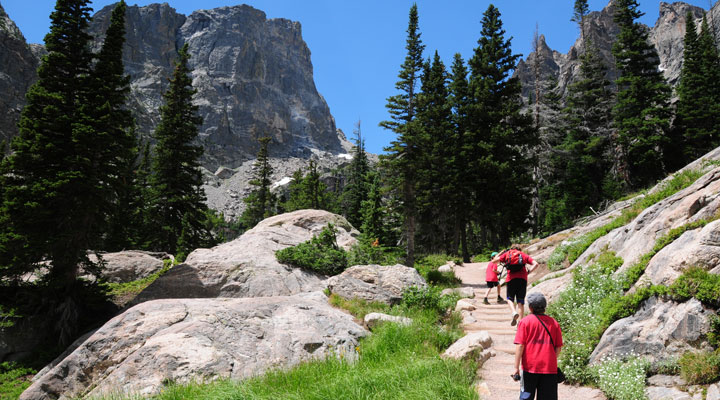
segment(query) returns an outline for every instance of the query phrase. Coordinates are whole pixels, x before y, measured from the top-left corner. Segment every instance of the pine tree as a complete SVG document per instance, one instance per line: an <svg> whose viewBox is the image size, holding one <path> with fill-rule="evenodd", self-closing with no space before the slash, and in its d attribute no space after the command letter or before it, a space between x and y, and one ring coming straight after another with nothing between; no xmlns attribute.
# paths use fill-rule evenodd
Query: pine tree
<svg viewBox="0 0 720 400"><path fill-rule="evenodd" d="M679 83L677 87L678 100L671 144L668 149L666 158L668 164L673 170L682 167L688 162L700 157L720 143L720 107L718 103L720 99L720 82L720 62L718 62L718 52L708 28L705 18L699 36L691 13L686 14L686 32L684 40L683 63ZM675 150L683 149L682 155Z"/></svg>
<svg viewBox="0 0 720 400"><path fill-rule="evenodd" d="M364 236L374 242L376 239L380 245L387 246L391 243L385 227L384 219L385 209L383 202L381 190L381 184L379 174L370 171L368 175L369 184L368 197L362 203L361 211L362 221L360 230Z"/></svg>
<svg viewBox="0 0 720 400"><path fill-rule="evenodd" d="M249 183L254 188L248 196L243 200L246 204L247 208L240 217L240 221L245 229L250 229L262 220L275 214L276 204L277 200L275 194L271 192L272 176L273 170L269 162L269 155L268 148L271 138L269 137L263 137L258 139L260 147L254 166L254 177Z"/></svg>
<svg viewBox="0 0 720 400"><path fill-rule="evenodd" d="M472 206L472 195L470 182L474 179L472 172L469 168L472 150L467 140L467 132L470 125L468 114L470 107L470 94L467 69L461 55L456 53L454 56L449 86L449 101L452 112L452 128L454 132L455 142L452 147L455 160L455 195L451 199L452 208L456 210L454 221L454 241L453 248L459 248L464 261L470 263L470 255L467 240L467 227L468 221L467 212Z"/></svg>
<svg viewBox="0 0 720 400"><path fill-rule="evenodd" d="M523 232L527 226L527 217L530 206L531 169L533 162L529 156L529 148L537 144L531 117L521 113L522 103L520 81L515 77L511 77L520 55L511 54L511 39L505 39L499 10L491 4L483 15L481 36L470 62L470 87L473 105L470 109L469 118L471 125L468 140L472 147L473 162L469 166L475 175L473 190L475 195L473 208L478 211L475 221L490 232L494 246L509 242L511 234Z"/></svg>
<svg viewBox="0 0 720 400"><path fill-rule="evenodd" d="M103 44L91 76L93 88L91 94L95 98L84 106L90 119L87 123L95 128L96 135L94 156L97 160L94 169L97 173L108 177L104 182L104 190L108 192L107 196L111 201L104 206L108 221L103 249L108 250L119 250L132 246L136 235L132 232L143 222L136 216L136 210L142 203L141 193L135 182L135 165L138 155L133 117L127 106L127 98L130 92L130 77L124 74L122 54L125 37L125 21L126 5L124 1L120 1L113 10Z"/></svg>
<svg viewBox="0 0 720 400"><path fill-rule="evenodd" d="M418 96L416 121L419 135L419 149L422 155L421 161L416 165L416 173L418 177L417 196L419 223L423 247L430 252L443 251L450 254L457 252L457 247L453 248L454 218L455 209L450 206L457 187L457 170L454 145L457 141L456 132L453 128L452 119L452 105L449 100L448 85L448 74L437 50L431 60L426 61L421 81L421 92Z"/></svg>
<svg viewBox="0 0 720 400"><path fill-rule="evenodd" d="M92 171L93 160L89 155L95 147L96 136L91 126L87 126L88 116L83 114L82 105L88 104L92 55L89 48L91 38L86 32L88 26L90 9L84 0L59 0L51 17L51 29L45 40L47 55L43 57L38 72L38 80L29 90L19 125L19 135L14 138L12 144L13 153L5 161L3 185L5 193L3 208L7 224L2 239L2 262L5 276L31 271L41 259L51 259L49 279L55 286L71 293L81 263L90 264L85 252L97 244L103 215L101 207L106 201L102 178Z"/></svg>
<svg viewBox="0 0 720 400"><path fill-rule="evenodd" d="M354 131L355 137L355 146L353 149L353 158L350 165L347 183L343 190L342 200L343 206L343 214L353 226L359 226L362 222L362 217L361 212L362 202L367 199L368 193L368 189L367 174L369 170L369 165L361 130L361 124L359 120Z"/></svg>
<svg viewBox="0 0 720 400"><path fill-rule="evenodd" d="M570 21L577 23L579 27L581 33L581 37L583 44L587 47L586 37L585 30L585 19L589 11L589 6L587 0L575 0L573 11L573 16Z"/></svg>
<svg viewBox="0 0 720 400"><path fill-rule="evenodd" d="M407 54L398 76L399 80L395 86L400 93L389 98L386 107L390 112L391 120L381 122L380 126L390 130L398 136L387 149L386 163L391 169L396 180L394 186L400 188L401 193L404 223L404 233L406 244L406 265L413 267L415 259L416 212L415 195L415 187L417 180L415 173L415 168L421 155L418 150L418 139L417 124L414 123L417 104L418 83L423 66L423 57L422 53L424 49L418 28L418 18L417 5L413 4L410 10L406 46Z"/></svg>
<svg viewBox="0 0 720 400"><path fill-rule="evenodd" d="M188 63L190 57L187 42L179 51L172 78L168 89L164 95L165 103L160 109L161 120L154 133L156 144L152 165L152 174L150 178L151 214L157 228L153 245L156 250L169 251L176 253L203 246L211 245L214 241L212 235L205 227L206 212L205 195L202 186L202 179L199 160L204 148L193 143L196 138L202 119L198 114L198 107L192 103L192 98L196 91L192 86L191 72ZM178 242L185 229L183 249L178 247Z"/></svg>
<svg viewBox="0 0 720 400"><path fill-rule="evenodd" d="M638 187L649 184L666 173L663 161L662 150L668 142L666 132L670 115L669 106L670 90L659 68L659 58L655 49L648 41L648 33L646 27L634 21L644 14L638 11L637 0L617 0L614 19L621 30L612 49L620 76L616 81L618 90L616 104L614 108L614 120L617 131L617 140L622 152L621 158L626 165L622 169L622 176L629 185Z"/></svg>

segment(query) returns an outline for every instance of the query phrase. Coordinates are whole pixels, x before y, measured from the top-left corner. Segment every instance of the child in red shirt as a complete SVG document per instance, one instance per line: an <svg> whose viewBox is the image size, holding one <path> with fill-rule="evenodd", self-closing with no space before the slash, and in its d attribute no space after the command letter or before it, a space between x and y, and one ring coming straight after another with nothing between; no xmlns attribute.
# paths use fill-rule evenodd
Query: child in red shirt
<svg viewBox="0 0 720 400"><path fill-rule="evenodd" d="M503 304L507 302L502 298L500 293L500 289L498 273L498 268L497 264L493 262L489 262L486 269L486 283L488 287L484 297L483 304L490 304L488 300L488 296L492 290L493 287L497 287L497 304ZM498 253L494 251L491 255L491 259L495 257Z"/></svg>

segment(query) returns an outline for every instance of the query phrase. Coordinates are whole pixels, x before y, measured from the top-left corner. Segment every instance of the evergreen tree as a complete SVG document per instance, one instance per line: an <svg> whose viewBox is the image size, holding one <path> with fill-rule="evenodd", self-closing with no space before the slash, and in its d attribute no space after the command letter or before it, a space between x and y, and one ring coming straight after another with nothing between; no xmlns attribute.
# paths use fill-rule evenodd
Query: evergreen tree
<svg viewBox="0 0 720 400"><path fill-rule="evenodd" d="M618 90L616 104L614 108L614 120L617 131L617 140L622 152L620 158L625 165L621 168L622 176L629 185L636 187L646 185L665 174L665 168L663 164L662 150L668 142L666 131L670 115L669 106L670 90L658 66L659 60L656 50L648 41L648 33L646 27L634 21L644 14L638 11L637 0L617 0L614 20L621 29L612 50L620 76L616 81Z"/></svg>
<svg viewBox="0 0 720 400"><path fill-rule="evenodd" d="M272 176L273 170L269 162L269 157L268 146L271 140L271 137L263 137L258 139L260 147L254 166L254 177L249 183L254 188L248 196L243 200L247 207L240 218L241 223L245 229L250 229L262 220L275 214L276 204L277 200L275 194L271 192Z"/></svg>
<svg viewBox="0 0 720 400"><path fill-rule="evenodd" d="M573 11L573 16L570 21L577 23L579 27L581 33L581 37L583 44L587 47L586 37L585 30L585 18L589 12L589 6L587 0L575 0Z"/></svg>
<svg viewBox="0 0 720 400"><path fill-rule="evenodd" d="M449 100L448 85L448 74L437 50L432 60L426 61L421 81L421 92L418 96L416 122L418 124L419 146L422 156L420 162L416 165L417 185L417 198L421 243L428 252L444 251L452 255L458 248L452 248L454 228L454 210L451 206L457 185L457 169L454 148L457 138L452 122L452 105Z"/></svg>
<svg viewBox="0 0 720 400"><path fill-rule="evenodd" d="M368 189L367 174L369 170L369 165L365 149L364 140L362 136L360 120L358 121L354 130L355 138L355 146L353 149L353 158L350 165L349 174L346 185L343 190L342 200L343 206L343 214L352 225L358 227L362 224L362 217L361 212L362 202L367 199L368 193Z"/></svg>
<svg viewBox="0 0 720 400"><path fill-rule="evenodd" d="M13 153L5 161L3 181L4 191L3 212L6 224L0 247L0 265L4 265L3 276L12 277L30 271L43 259L51 260L48 280L67 295L71 294L81 262L90 265L86 251L97 246L103 219L102 206L107 200L102 177L93 170L96 159L91 156L97 138L82 107L90 102L89 94L92 54L89 48L91 38L86 32L90 18L88 1L76 0L59 0L51 17L50 33L44 37L47 51L38 70L38 80L27 93L27 104L22 112L19 124L19 135L14 138L12 144ZM74 321L67 321L70 327Z"/></svg>
<svg viewBox="0 0 720 400"><path fill-rule="evenodd" d="M370 171L368 178L370 182L367 199L362 202L361 214L362 218L361 231L364 236L374 242L376 239L380 245L388 246L391 243L385 227L384 216L386 212L383 203L381 188L381 184L379 174Z"/></svg>
<svg viewBox="0 0 720 400"><path fill-rule="evenodd" d="M511 39L505 39L499 10L491 4L483 15L481 36L470 62L470 88L473 104L468 115L471 123L467 140L471 143L473 160L469 166L475 175L473 182L475 221L488 231L493 248L510 241L510 236L524 231L527 226L527 217L530 206L531 169L533 162L529 155L529 148L536 145L537 141L530 117L521 113L522 103L520 81L512 75L520 55L511 54Z"/></svg>
<svg viewBox="0 0 720 400"><path fill-rule="evenodd" d="M472 148L469 144L466 137L470 124L468 118L468 113L471 106L470 101L470 94L467 69L461 55L456 53L454 57L448 89L449 93L449 101L452 112L452 128L454 132L455 141L452 146L455 162L453 172L456 180L454 189L455 193L451 200L451 208L455 210L454 221L454 249L459 248L464 261L470 263L470 255L467 240L467 231L468 215L467 210L471 210L472 204L471 182L475 179L469 166L470 164Z"/></svg>
<svg viewBox="0 0 720 400"><path fill-rule="evenodd" d="M717 146L720 142L720 62L718 62L718 52L705 19L699 36L691 12L686 14L686 32L684 40L683 63L679 83L677 87L678 100L671 144L666 154L668 166L674 170L683 166L688 162L698 158ZM683 149L683 154L679 153L676 149Z"/></svg>
<svg viewBox="0 0 720 400"><path fill-rule="evenodd" d="M603 200L614 196L610 171L612 166L609 160L611 128L612 122L610 116L613 97L609 89L610 82L605 78L606 69L595 47L588 41L585 52L581 60L581 79L568 87L567 107L561 113L562 125L565 129L565 138L554 147L551 161L553 174L549 180L550 184L545 187L545 203L543 217L543 227L546 232L551 232L571 225L576 218L587 214Z"/></svg>
<svg viewBox="0 0 720 400"><path fill-rule="evenodd" d="M132 246L137 236L132 232L144 222L139 218L136 211L142 204L141 192L135 181L135 169L138 156L133 118L126 104L130 89L130 77L124 74L122 54L125 37L125 21L126 5L124 1L120 1L113 10L104 41L91 76L93 88L91 93L94 97L91 102L83 106L88 111L84 113L90 117L88 124L93 126L96 132L95 149L96 164L93 170L109 178L102 182L111 202L105 205L108 222L103 249L108 250L119 250Z"/></svg>
<svg viewBox="0 0 720 400"><path fill-rule="evenodd" d="M152 174L150 178L151 215L155 224L158 228L155 234L153 246L156 250L178 253L199 247L212 245L214 239L205 226L206 213L205 196L202 186L202 179L199 160L204 148L193 143L196 138L202 119L198 114L198 107L192 103L192 98L196 91L192 86L191 72L188 63L190 57L187 43L180 49L168 90L164 95L165 103L160 109L161 120L154 133L156 144L152 165ZM178 241L183 234L183 248L178 247Z"/></svg>
<svg viewBox="0 0 720 400"><path fill-rule="evenodd" d="M413 4L410 10L406 46L407 54L398 76L399 80L395 86L400 93L389 98L386 107L390 112L391 120L381 122L380 126L390 130L397 135L396 140L392 141L390 147L386 148L387 154L385 158L386 164L392 171L396 182L392 185L401 189L402 211L404 222L404 236L406 244L406 265L413 267L415 257L416 211L415 196L415 187L417 180L415 173L415 168L421 155L418 149L418 139L417 124L414 123L417 105L418 84L423 66L423 47L418 26L418 18L417 5Z"/></svg>

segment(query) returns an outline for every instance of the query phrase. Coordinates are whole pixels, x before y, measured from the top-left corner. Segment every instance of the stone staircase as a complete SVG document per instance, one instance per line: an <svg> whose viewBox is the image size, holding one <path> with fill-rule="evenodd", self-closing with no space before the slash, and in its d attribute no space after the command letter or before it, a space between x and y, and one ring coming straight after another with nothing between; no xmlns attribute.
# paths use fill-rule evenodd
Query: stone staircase
<svg viewBox="0 0 720 400"><path fill-rule="evenodd" d="M508 304L497 304L497 292L494 288L488 298L490 305L483 304L483 296L486 290L485 285L485 273L486 263L473 263L455 267L455 275L461 279L464 285L474 288L476 298L469 300L477 308L469 313L475 321L464 325L465 332L470 332L483 330L488 332L493 340L493 349L496 355L485 362L478 374L481 378L481 382L477 386L480 398L486 400L515 400L519 399L520 383L512 380L511 375L514 371L515 346L514 341L516 327L511 326L512 315ZM563 385L559 386L559 399L586 400L605 400L606 398L601 391L592 388ZM504 287L500 292L505 295Z"/></svg>

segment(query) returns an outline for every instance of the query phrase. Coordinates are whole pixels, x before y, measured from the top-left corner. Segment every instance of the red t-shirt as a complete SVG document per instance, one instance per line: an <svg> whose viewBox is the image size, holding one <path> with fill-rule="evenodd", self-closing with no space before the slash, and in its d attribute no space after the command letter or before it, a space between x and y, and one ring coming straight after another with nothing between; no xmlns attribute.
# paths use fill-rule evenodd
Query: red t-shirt
<svg viewBox="0 0 720 400"><path fill-rule="evenodd" d="M498 282L498 265L492 262L489 262L487 266L486 273L486 282Z"/></svg>
<svg viewBox="0 0 720 400"><path fill-rule="evenodd" d="M527 268L523 268L519 271L513 272L508 270L508 273L506 279L506 283L516 278L523 279L527 281L528 279L528 273ZM521 252L525 265L533 264L534 260L530 256L526 254ZM506 264L510 261L509 258L510 255L508 251L500 256L499 261Z"/></svg>
<svg viewBox="0 0 720 400"><path fill-rule="evenodd" d="M538 319L539 316L552 336L555 347L562 347L563 345L561 330L557 321L551 317L544 315L536 316L535 314L531 314L522 319L518 325L514 343L525 345L522 357L522 370L528 372L542 374L557 374L557 359L555 350L548 334L543 327Z"/></svg>

